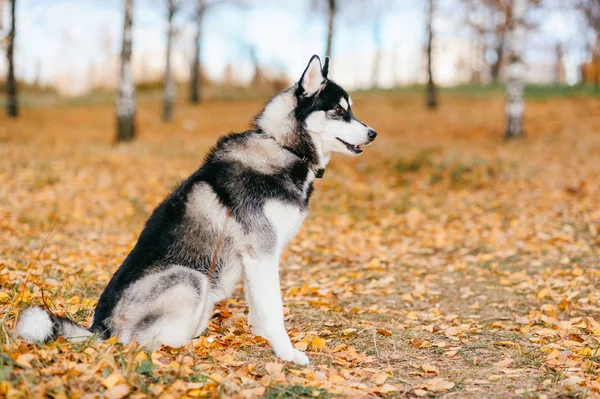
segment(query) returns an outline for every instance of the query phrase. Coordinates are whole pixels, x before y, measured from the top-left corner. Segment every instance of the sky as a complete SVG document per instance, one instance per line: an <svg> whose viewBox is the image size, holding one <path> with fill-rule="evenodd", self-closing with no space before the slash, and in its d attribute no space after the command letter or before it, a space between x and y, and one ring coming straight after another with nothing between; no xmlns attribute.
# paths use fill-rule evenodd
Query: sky
<svg viewBox="0 0 600 399"><path fill-rule="evenodd" d="M32 82L38 75L43 83L60 83L66 92L77 94L85 90L93 79L117 81L116 61L119 53L123 19L123 0L20 0L17 9L18 29L16 51L18 77ZM241 83L250 79L252 71L248 47L255 46L260 64L272 71L283 73L292 81L298 78L312 54L323 54L325 45L326 17L311 9L312 0L246 0L247 6L219 5L211 9L207 15L203 45L203 57L208 75L214 79L221 79L226 65L232 65ZM331 77L351 88L369 87L373 80L373 62L377 41L374 26L380 27L382 55L379 72L379 84L387 88L397 83L406 84L424 80L423 47L425 40L425 0L341 0L341 10L336 27ZM530 80L543 80L548 73L547 66L554 63L554 46L557 41L564 43L568 51L564 62L569 82L577 79L577 66L584 57L584 34L577 16L563 11L532 12L529 18L539 26L528 38L526 58L531 67ZM166 41L165 0L135 0L134 25L134 63L138 79L159 76L164 66L164 52ZM472 41L456 0L440 0L440 9L434 23L437 38L435 75L440 84L453 84L462 78L457 75L456 66L460 57L469 57ZM175 21L179 29L175 44L175 67L178 75L184 78L189 69L193 32L189 15L181 13ZM382 14L379 24L374 24L376 13L372 1L384 1L389 5ZM6 31L8 14L5 9L3 25ZM2 59L0 70L5 70L6 64Z"/></svg>

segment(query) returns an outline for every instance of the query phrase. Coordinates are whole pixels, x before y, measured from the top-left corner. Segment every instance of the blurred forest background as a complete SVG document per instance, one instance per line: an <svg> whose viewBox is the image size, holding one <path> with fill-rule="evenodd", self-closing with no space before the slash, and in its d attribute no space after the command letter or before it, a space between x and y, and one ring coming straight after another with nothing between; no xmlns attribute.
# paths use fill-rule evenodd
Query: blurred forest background
<svg viewBox="0 0 600 399"><path fill-rule="evenodd" d="M0 374L0 397L163 398L196 397L269 398L579 398L600 397L600 37L600 0L0 0L0 89ZM12 334L21 310L44 302L53 312L87 325L100 294L133 245L150 213L169 192L198 167L209 148L226 132L243 131L270 96L298 80L312 54L331 56L330 77L351 92L355 115L378 131L377 139L358 157L333 156L324 178L316 181L308 219L282 256L280 274L288 333L295 347L308 353L309 367L278 363L266 341L251 334L246 321L247 307L240 287L229 300L218 303L207 330L190 348L146 351L134 344L123 346L114 341L73 343L61 339L41 345L23 342Z"/></svg>
<svg viewBox="0 0 600 399"><path fill-rule="evenodd" d="M107 101L119 90L121 107L133 107L133 87L139 95L157 97L162 90L164 120L173 118L173 102L176 97L186 98L194 104L210 98L265 97L290 85L297 77L299 68L313 52L332 57L333 76L340 84L352 90L416 88L420 85L496 90L509 79L510 49L510 28L520 20L515 14L521 2L527 8L523 14L524 42L521 51L525 67L522 78L528 84L570 92L590 87L600 91L600 6L597 0L411 0L286 0L135 0L131 1L1 0L0 5L0 35L7 57L0 62L1 85L8 94L6 101L9 114L16 114L16 97L23 106L59 101L58 96Z"/></svg>

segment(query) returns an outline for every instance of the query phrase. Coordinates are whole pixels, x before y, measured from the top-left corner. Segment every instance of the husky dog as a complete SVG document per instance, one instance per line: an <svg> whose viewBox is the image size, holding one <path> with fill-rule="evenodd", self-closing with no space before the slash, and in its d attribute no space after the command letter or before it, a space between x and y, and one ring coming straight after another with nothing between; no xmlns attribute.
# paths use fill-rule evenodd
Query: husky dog
<svg viewBox="0 0 600 399"><path fill-rule="evenodd" d="M321 177L333 151L357 156L377 136L375 131L355 118L351 108L352 102L346 91L328 78L328 57L322 67L319 57L314 55L296 84L273 97L256 117L251 130L222 137L207 156L203 165L167 197L152 213L133 249L116 272L102 294L96 307L92 325L85 328L66 318L50 314L38 307L25 310L17 323L17 334L28 341L45 342L60 336L73 340L96 334L105 339L115 335L122 344L134 340L148 347L168 346L179 347L200 335L207 326L214 304L230 296L237 282L243 278L249 310L248 321L253 333L266 338L279 358L301 364L309 364L308 356L293 347L285 329L279 277L279 258L285 246L296 234L307 213L314 179Z"/></svg>

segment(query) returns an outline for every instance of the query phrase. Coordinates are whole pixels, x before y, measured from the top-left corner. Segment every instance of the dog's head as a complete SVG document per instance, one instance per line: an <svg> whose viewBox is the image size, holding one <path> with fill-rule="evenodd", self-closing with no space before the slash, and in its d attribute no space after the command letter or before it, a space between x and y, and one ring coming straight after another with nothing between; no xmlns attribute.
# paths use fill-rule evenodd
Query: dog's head
<svg viewBox="0 0 600 399"><path fill-rule="evenodd" d="M375 138L377 134L373 129L357 119L352 112L352 101L346 91L336 83L328 79L329 58L327 57L323 66L319 57L315 54L310 60L295 88L296 104L295 111L297 120L302 124L315 140L321 144L323 152L339 152L354 155L358 155L363 151L361 146L370 144Z"/></svg>

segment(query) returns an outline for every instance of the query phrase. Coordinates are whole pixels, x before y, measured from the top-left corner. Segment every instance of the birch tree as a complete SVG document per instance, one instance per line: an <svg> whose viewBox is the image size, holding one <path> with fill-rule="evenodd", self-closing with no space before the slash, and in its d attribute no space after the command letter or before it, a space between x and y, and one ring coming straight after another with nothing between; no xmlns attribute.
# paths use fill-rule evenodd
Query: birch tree
<svg viewBox="0 0 600 399"><path fill-rule="evenodd" d="M326 56L331 58L334 31L336 12L337 14L337 0L328 0L328 23L327 32L326 49L326 53L325 51Z"/></svg>
<svg viewBox="0 0 600 399"><path fill-rule="evenodd" d="M132 32L134 0L124 0L124 23L122 43L120 71L120 79L116 104L117 124L117 131L116 142L132 140L135 136L136 130L135 117L136 109L135 88L131 64L132 44Z"/></svg>
<svg viewBox="0 0 600 399"><path fill-rule="evenodd" d="M10 117L18 117L18 106L17 87L15 75L14 58L14 52L16 33L16 6L17 0L10 0L10 13L11 17L10 22L10 28L8 36L7 51L6 55L8 64L8 71L6 83L7 97L7 115Z"/></svg>
<svg viewBox="0 0 600 399"><path fill-rule="evenodd" d="M327 23L326 37L325 40L325 55L330 58L333 50L334 36L334 31L337 19L340 0L312 0L311 4L312 6L312 10L320 15L325 15ZM349 1L345 0L344 3Z"/></svg>
<svg viewBox="0 0 600 399"><path fill-rule="evenodd" d="M592 78L595 83L597 89L600 89L600 0L576 0L576 7L582 14L590 34L591 40L587 46L590 52L592 69L595 75Z"/></svg>
<svg viewBox="0 0 600 399"><path fill-rule="evenodd" d="M370 17L373 37L372 36L375 47L373 59L371 78L371 88L376 90L379 86L381 64L383 53L383 44L384 16L386 12L390 12L392 7L392 2L388 0L379 0L371 2L366 10L362 14L363 18L366 16Z"/></svg>
<svg viewBox="0 0 600 399"><path fill-rule="evenodd" d="M173 19L178 9L178 0L168 0L167 9L167 42L165 58L166 58L165 66L163 104L163 121L167 122L173 120L174 101L176 89L172 69L172 50L174 35Z"/></svg>
<svg viewBox="0 0 600 399"><path fill-rule="evenodd" d="M202 32L207 6L207 0L196 0L196 11L194 20L195 24L194 46L194 53L191 68L190 78L189 97L191 103L200 103L202 99L201 94L201 70L202 66L201 59L201 54Z"/></svg>
<svg viewBox="0 0 600 399"><path fill-rule="evenodd" d="M512 0L512 10L513 14L509 28L508 41L509 64L507 70L506 99L506 123L505 138L516 138L524 136L522 119L525 106L524 97L525 65L523 59L523 52L525 43L526 33L525 17L528 6L528 0Z"/></svg>
<svg viewBox="0 0 600 399"><path fill-rule="evenodd" d="M427 19L427 73L428 77L426 89L426 103L428 108L432 109L437 107L437 92L433 77L433 68L432 51L434 34L433 29L434 5L434 0L428 0Z"/></svg>
<svg viewBox="0 0 600 399"><path fill-rule="evenodd" d="M193 19L195 23L194 43L193 44L194 52L191 65L191 69L189 85L189 99L191 103L200 103L202 100L202 51L203 31L205 19L208 12L217 6L228 4L238 6L243 6L247 4L247 0L195 0L196 5Z"/></svg>

